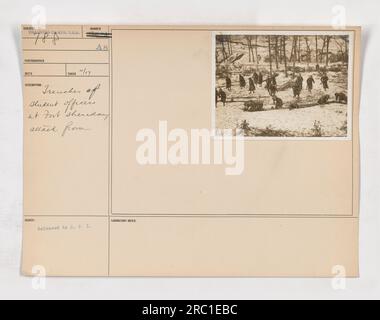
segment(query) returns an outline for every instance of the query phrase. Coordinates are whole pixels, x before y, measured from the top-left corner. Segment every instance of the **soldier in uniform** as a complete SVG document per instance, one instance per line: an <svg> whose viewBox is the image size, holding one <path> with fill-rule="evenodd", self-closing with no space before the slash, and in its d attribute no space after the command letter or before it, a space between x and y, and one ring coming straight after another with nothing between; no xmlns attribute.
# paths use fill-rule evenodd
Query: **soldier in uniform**
<svg viewBox="0 0 380 320"><path fill-rule="evenodd" d="M329 87L328 83L329 79L327 75L327 73L324 73L322 77L321 78L321 82L325 91L328 89L329 89Z"/></svg>
<svg viewBox="0 0 380 320"><path fill-rule="evenodd" d="M273 85L277 86L276 74L273 74L272 78L271 79Z"/></svg>
<svg viewBox="0 0 380 320"><path fill-rule="evenodd" d="M296 78L295 82L292 87L293 91L294 98L300 98L300 96L303 86L303 78L300 73Z"/></svg>
<svg viewBox="0 0 380 320"><path fill-rule="evenodd" d="M294 98L300 98L301 89L300 88L299 84L296 82L294 82L292 87Z"/></svg>
<svg viewBox="0 0 380 320"><path fill-rule="evenodd" d="M302 91L303 87L303 82L304 80L302 76L300 75L302 74L298 74L296 81L296 83L299 87L300 91Z"/></svg>
<svg viewBox="0 0 380 320"><path fill-rule="evenodd" d="M226 101L227 97L226 93L220 88L218 94L223 104L224 107L226 105Z"/></svg>
<svg viewBox="0 0 380 320"><path fill-rule="evenodd" d="M327 104L330 98L330 97L329 95L325 95L323 96L318 100L318 104L323 105Z"/></svg>
<svg viewBox="0 0 380 320"><path fill-rule="evenodd" d="M273 95L273 101L275 105L275 109L279 109L283 107L283 100L275 95Z"/></svg>
<svg viewBox="0 0 380 320"><path fill-rule="evenodd" d="M276 94L277 90L276 80L274 76L268 76L268 78L266 80L266 89L267 89L270 96L272 96Z"/></svg>
<svg viewBox="0 0 380 320"><path fill-rule="evenodd" d="M268 91L268 93L270 93L271 83L272 85L272 80L270 76L268 76L265 81L265 87Z"/></svg>
<svg viewBox="0 0 380 320"><path fill-rule="evenodd" d="M261 70L258 75L258 83L260 86L261 87L263 83L263 76L261 72Z"/></svg>
<svg viewBox="0 0 380 320"><path fill-rule="evenodd" d="M294 83L292 87L293 93L294 98L300 97L300 94L298 86L295 84Z"/></svg>
<svg viewBox="0 0 380 320"><path fill-rule="evenodd" d="M343 92L339 92L341 93L336 93L335 95L336 101L340 103L344 103L347 104L348 100L347 95Z"/></svg>
<svg viewBox="0 0 380 320"><path fill-rule="evenodd" d="M227 75L226 78L226 89L230 91L231 91L232 86L232 82L230 77Z"/></svg>
<svg viewBox="0 0 380 320"><path fill-rule="evenodd" d="M269 89L269 93L272 97L273 96L276 94L277 90L277 86L272 82L270 85Z"/></svg>
<svg viewBox="0 0 380 320"><path fill-rule="evenodd" d="M246 84L246 82L243 76L241 75L239 75L239 80L240 86L241 88L245 88Z"/></svg>
<svg viewBox="0 0 380 320"><path fill-rule="evenodd" d="M315 81L312 75L307 79L307 87L309 92L311 93L313 88L313 83L314 85Z"/></svg>
<svg viewBox="0 0 380 320"><path fill-rule="evenodd" d="M250 79L249 77L249 91L250 93L254 93L256 88L255 87L254 80L252 76Z"/></svg>
<svg viewBox="0 0 380 320"><path fill-rule="evenodd" d="M256 71L254 71L253 76L254 83L257 85L259 80L259 76Z"/></svg>
<svg viewBox="0 0 380 320"><path fill-rule="evenodd" d="M277 90L277 85L276 74L273 74L273 76L271 78L270 93L272 96L276 94Z"/></svg>

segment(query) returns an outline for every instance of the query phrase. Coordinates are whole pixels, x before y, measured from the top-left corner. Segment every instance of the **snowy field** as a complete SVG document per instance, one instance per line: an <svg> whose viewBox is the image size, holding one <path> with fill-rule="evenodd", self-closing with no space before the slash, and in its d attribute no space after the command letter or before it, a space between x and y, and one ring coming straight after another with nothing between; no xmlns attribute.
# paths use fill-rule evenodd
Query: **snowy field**
<svg viewBox="0 0 380 320"><path fill-rule="evenodd" d="M249 94L247 89L241 90L238 83L234 81L231 92L226 90L227 96L227 102L225 106L219 101L216 110L216 129L233 129L238 128L245 119L253 129L264 129L270 128L274 130L286 131L285 136L296 137L314 136L315 123L319 123L322 137L345 137L347 134L347 104L333 103L326 105L317 105L317 100L322 96L326 94L330 95L330 100L335 99L335 92L346 92L347 85L342 79L347 78L335 73L327 73L330 79L328 91L324 91L320 82L318 72L311 73L306 73L302 75L305 80L311 74L312 74L316 82L315 86L311 94L307 91L305 83L299 100L293 99L293 92L291 88L277 93L277 96L284 101L284 105L282 109L274 109L274 103L268 92L264 87L257 87L254 94ZM244 102L231 102L231 100L237 100L239 96L244 97L242 100L260 100L264 102L264 111L254 112L243 112ZM298 109L289 110L289 104L296 100L299 104L315 102L316 106ZM277 79L279 87L288 80L281 74ZM225 83L224 79L218 80L218 87L224 87ZM251 133L254 135L255 130Z"/></svg>

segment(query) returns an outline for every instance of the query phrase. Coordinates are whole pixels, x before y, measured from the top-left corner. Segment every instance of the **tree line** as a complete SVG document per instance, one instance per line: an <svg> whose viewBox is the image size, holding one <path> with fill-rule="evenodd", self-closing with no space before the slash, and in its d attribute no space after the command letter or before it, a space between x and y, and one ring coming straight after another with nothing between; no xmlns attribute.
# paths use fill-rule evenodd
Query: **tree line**
<svg viewBox="0 0 380 320"><path fill-rule="evenodd" d="M262 48L266 49L268 54L265 62L269 62L270 72L280 69L280 64L284 65L286 75L288 75L288 66L292 65L294 70L297 63L305 62L308 63L324 64L328 68L331 58L331 46L333 41L338 49L339 57L339 61L344 62L348 62L348 36L333 36L329 35L315 36L307 36L295 35L291 36L279 35L270 35L266 36L250 35L241 36L237 37L233 35L217 35L217 41L219 42L220 54L222 58L218 63L226 61L230 57L234 55L233 44L239 44L247 47L249 62L259 65L262 58L258 52L258 48ZM264 41L259 41L259 37L265 37ZM290 57L288 53L290 47Z"/></svg>

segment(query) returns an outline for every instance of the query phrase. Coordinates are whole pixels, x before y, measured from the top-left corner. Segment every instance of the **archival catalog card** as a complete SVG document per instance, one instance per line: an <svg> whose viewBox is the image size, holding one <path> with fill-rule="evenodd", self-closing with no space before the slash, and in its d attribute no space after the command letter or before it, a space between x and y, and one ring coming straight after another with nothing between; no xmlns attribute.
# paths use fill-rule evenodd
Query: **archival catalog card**
<svg viewBox="0 0 380 320"><path fill-rule="evenodd" d="M26 275L45 274L49 276L201 276L313 277L358 276L359 161L360 27L349 27L343 30L322 27L180 26L48 26L44 30L22 25L24 80L24 216L22 273Z"/></svg>

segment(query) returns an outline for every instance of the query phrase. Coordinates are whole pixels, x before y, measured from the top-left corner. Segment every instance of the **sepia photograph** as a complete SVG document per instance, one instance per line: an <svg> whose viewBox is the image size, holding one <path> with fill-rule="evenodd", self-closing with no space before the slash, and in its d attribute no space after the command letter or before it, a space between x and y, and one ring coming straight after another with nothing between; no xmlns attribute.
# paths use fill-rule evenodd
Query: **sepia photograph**
<svg viewBox="0 0 380 320"><path fill-rule="evenodd" d="M270 31L264 32L222 32L214 33L214 97L213 122L217 136L222 136L226 129L248 138L311 138L350 139L351 134L352 90L352 53L352 37L349 32L339 31L307 32L309 31L280 32Z"/></svg>

